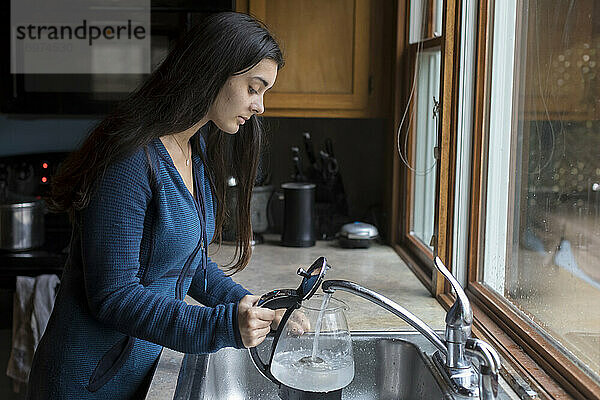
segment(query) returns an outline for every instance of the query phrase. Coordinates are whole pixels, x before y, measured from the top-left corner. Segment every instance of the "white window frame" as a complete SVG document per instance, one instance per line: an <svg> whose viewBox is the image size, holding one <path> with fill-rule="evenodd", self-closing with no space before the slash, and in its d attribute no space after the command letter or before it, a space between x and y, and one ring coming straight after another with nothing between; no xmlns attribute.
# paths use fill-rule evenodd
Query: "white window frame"
<svg viewBox="0 0 600 400"><path fill-rule="evenodd" d="M493 45L490 95L489 134L485 228L485 240L483 266L483 282L499 294L504 295L506 266L508 246L507 239L509 219L510 167L511 143L513 124L513 99L515 64L517 0L504 0L494 4L494 14Z"/></svg>
<svg viewBox="0 0 600 400"><path fill-rule="evenodd" d="M472 153L472 145L475 99L475 79L477 20L478 0L464 0L461 18L461 42L458 92L457 149L455 190L455 210L453 226L453 239L452 270L453 274L462 287L466 287L468 282L467 275L469 219L470 210Z"/></svg>

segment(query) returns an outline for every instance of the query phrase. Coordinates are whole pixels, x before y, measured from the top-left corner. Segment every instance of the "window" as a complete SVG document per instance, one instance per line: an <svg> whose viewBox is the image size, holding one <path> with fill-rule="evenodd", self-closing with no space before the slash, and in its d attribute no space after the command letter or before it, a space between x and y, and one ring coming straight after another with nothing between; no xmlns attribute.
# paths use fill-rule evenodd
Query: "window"
<svg viewBox="0 0 600 400"><path fill-rule="evenodd" d="M482 237L484 252L480 281L529 319L532 325L555 346L594 379L600 383L600 76L600 5L594 0L580 0L575 2L531 0L520 3L495 2L492 51L485 233Z"/></svg>
<svg viewBox="0 0 600 400"><path fill-rule="evenodd" d="M410 234L421 241L422 245L434 250L430 243L434 227L436 179L436 160L434 156L434 151L437 146L437 108L439 103L440 79L440 62L441 54L439 48L425 50L418 55L416 80L417 84L415 104L413 118L415 119L414 140L415 144L413 153L414 159L414 167L410 172L413 184L412 197L412 208L410 228Z"/></svg>
<svg viewBox="0 0 600 400"><path fill-rule="evenodd" d="M421 269L412 267L421 280L429 273L431 289L445 305L452 305L452 294L426 267L433 253L439 254L464 286L477 311L475 332L486 337L544 398L600 398L600 2L593 0L452 0L440 1L400 1L399 20L409 23L404 42L399 42L399 56L405 55L408 85L402 92L400 104L409 103L407 132L398 143L405 157L399 186L407 188L396 199L400 227L397 250L409 262L421 261ZM396 112L396 122L402 126L403 114Z"/></svg>
<svg viewBox="0 0 600 400"><path fill-rule="evenodd" d="M436 37L440 37L442 33L443 0L414 0L410 2L410 24L409 43L412 44L418 43L424 40Z"/></svg>
<svg viewBox="0 0 600 400"><path fill-rule="evenodd" d="M398 148L402 164L405 186L401 196L403 197L400 226L402 227L399 240L419 261L417 268L421 269L421 277L431 286L432 263L435 240L434 238L437 201L437 154L440 128L439 119L441 72L441 47L443 43L442 30L442 0L411 1L408 9L410 24L407 51L410 60L409 83L405 86L408 93L408 103L403 114L404 118L400 124L400 135L398 139Z"/></svg>

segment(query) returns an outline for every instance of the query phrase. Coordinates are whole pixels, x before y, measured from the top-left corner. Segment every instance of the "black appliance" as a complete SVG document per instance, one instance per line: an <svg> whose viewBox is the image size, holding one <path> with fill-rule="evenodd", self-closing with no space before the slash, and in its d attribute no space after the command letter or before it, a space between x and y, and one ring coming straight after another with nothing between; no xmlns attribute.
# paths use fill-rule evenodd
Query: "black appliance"
<svg viewBox="0 0 600 400"><path fill-rule="evenodd" d="M310 247L315 245L316 236L315 233L315 191L316 185L312 183L290 182L280 185L284 191L284 210L283 231L281 240L281 244L285 246L296 247Z"/></svg>
<svg viewBox="0 0 600 400"><path fill-rule="evenodd" d="M323 240L330 240L334 239L341 226L348 221L349 209L338 161L335 155L331 138L325 138L323 149L317 152L309 132L303 132L302 136L306 158L302 158L300 148L296 146L291 146L293 172L291 178L293 182L301 182L312 183L316 184L315 195L315 221L317 238ZM272 201L271 214L273 215L272 220L276 221L276 211L272 210L277 206L277 201Z"/></svg>
<svg viewBox="0 0 600 400"><path fill-rule="evenodd" d="M0 112L12 114L61 114L102 115L110 111L115 104L133 90L146 78L148 74L10 74L11 53L10 44L10 1L2 1L0 7L0 46ZM151 69L158 65L174 44L189 28L208 15L215 12L235 10L235 0L214 0L208 1L186 0L151 0L151 38Z"/></svg>
<svg viewBox="0 0 600 400"><path fill-rule="evenodd" d="M53 273L60 276L66 259L71 232L71 225L67 214L45 213L44 218L45 231L44 235L45 239L43 246L32 250L18 251L0 251L0 282L3 287L14 285L14 277L21 275L33 276L48 273ZM27 196L46 196L49 192L51 180L59 165L69 153L61 152L19 155L0 157L0 179L4 187L12 193Z"/></svg>

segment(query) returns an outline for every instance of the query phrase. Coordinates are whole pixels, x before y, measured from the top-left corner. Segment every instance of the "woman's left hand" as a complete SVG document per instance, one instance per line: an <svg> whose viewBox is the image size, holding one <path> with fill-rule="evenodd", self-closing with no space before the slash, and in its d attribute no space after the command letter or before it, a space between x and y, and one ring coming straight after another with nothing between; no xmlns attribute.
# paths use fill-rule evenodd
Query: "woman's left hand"
<svg viewBox="0 0 600 400"><path fill-rule="evenodd" d="M288 320L289 328L291 333L298 336L302 335L311 328L310 322L302 312L296 309L292 314ZM275 317L271 324L271 329L276 331L283 316L287 309L276 309L275 312Z"/></svg>

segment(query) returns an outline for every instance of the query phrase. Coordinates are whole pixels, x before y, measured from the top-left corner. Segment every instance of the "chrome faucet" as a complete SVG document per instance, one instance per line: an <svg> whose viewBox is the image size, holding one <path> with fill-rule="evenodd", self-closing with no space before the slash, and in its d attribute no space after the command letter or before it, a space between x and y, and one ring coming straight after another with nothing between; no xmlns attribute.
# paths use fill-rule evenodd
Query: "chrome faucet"
<svg viewBox="0 0 600 400"><path fill-rule="evenodd" d="M438 349L433 356L433 361L450 387L459 395L488 400L496 399L498 391L498 376L500 365L500 358L496 351L487 343L479 339L471 338L471 330L473 319L472 310L468 299L463 289L437 256L434 261L434 265L446 279L450 282L456 293L457 299L448 312L445 319L446 324L445 335L443 339L431 328L420 319L403 307L382 295L353 282L342 280L325 280L322 284L322 288L325 293L332 293L336 290L342 290L362 297L384 308L402 319L417 330ZM477 358L479 362L478 370L473 366L472 358Z"/></svg>

